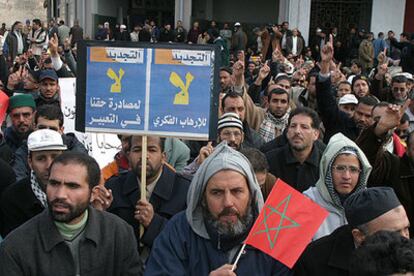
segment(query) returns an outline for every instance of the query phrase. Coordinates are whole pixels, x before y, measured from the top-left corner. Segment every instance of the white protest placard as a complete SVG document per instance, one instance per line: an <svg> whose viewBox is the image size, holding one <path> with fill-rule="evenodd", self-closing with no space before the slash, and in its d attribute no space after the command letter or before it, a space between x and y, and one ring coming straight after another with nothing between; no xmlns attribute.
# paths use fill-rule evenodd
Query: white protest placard
<svg viewBox="0 0 414 276"><path fill-rule="evenodd" d="M101 168L113 161L116 153L120 151L121 147L120 141L116 134L100 133L83 133L75 130L76 104L76 78L60 78L59 81L61 97L61 108L64 115L64 133L74 133L80 142L85 145L85 146L88 151L89 155L95 158Z"/></svg>

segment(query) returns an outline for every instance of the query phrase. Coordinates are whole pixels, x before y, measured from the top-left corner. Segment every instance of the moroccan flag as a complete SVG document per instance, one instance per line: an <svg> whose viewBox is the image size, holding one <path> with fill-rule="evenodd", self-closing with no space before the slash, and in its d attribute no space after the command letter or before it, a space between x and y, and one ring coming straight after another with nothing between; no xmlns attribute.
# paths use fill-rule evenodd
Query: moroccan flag
<svg viewBox="0 0 414 276"><path fill-rule="evenodd" d="M1 89L0 92L0 124L4 121L7 111L9 103L9 98Z"/></svg>
<svg viewBox="0 0 414 276"><path fill-rule="evenodd" d="M328 212L310 199L303 195L281 180L279 178L276 182L246 240L245 243L255 247L281 262L291 269L302 253L321 224L328 215Z"/></svg>

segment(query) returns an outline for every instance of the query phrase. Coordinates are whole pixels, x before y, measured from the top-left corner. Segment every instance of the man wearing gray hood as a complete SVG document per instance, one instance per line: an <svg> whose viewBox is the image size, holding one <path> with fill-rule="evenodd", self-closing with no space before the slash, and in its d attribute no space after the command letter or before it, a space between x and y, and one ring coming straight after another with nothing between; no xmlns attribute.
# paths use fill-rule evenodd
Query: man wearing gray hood
<svg viewBox="0 0 414 276"><path fill-rule="evenodd" d="M232 266L240 249L263 205L263 199L253 170L248 160L240 153L228 146L224 141L214 151L201 165L193 179L187 195L187 209L172 218L155 241L146 268L145 275L291 275L290 270L284 265L257 249L247 246L243 252L235 270L232 272Z"/></svg>
<svg viewBox="0 0 414 276"><path fill-rule="evenodd" d="M347 224L343 203L347 197L356 192L366 189L367 181L372 168L362 150L356 144L341 133L332 136L322 157L320 163L320 177L315 186L310 188L303 193L328 211L329 215L314 235L313 240L315 240L330 234L336 229L341 226Z"/></svg>

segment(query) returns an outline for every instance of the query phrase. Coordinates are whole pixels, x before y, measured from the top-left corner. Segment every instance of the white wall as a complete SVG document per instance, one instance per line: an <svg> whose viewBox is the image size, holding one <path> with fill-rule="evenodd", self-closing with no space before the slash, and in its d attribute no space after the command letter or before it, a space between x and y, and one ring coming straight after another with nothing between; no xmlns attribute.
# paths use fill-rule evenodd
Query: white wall
<svg viewBox="0 0 414 276"><path fill-rule="evenodd" d="M6 27L11 28L11 25L16 21L20 21L24 24L27 19L33 19L38 18L42 21L45 21L47 18L47 9L43 8L43 0L24 0L16 1L0 0L0 9L1 19L0 23L6 23Z"/></svg>
<svg viewBox="0 0 414 276"><path fill-rule="evenodd" d="M376 39L378 32L384 32L385 36L389 30L393 30L398 38L400 33L403 31L404 22L405 8L406 0L373 0L372 14L371 21L371 30L374 34Z"/></svg>

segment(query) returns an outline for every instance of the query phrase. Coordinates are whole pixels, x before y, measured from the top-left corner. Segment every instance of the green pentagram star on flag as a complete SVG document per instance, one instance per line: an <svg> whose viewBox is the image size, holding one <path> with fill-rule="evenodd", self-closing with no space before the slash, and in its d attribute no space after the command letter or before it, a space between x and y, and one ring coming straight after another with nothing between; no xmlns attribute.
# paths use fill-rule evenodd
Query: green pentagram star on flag
<svg viewBox="0 0 414 276"><path fill-rule="evenodd" d="M286 212L288 208L291 197L291 195L289 195L275 207L269 205L265 205L263 210L264 216L262 223L265 227L265 229L256 232L252 235L262 234L260 233L266 233L269 242L270 248L274 249L273 248L276 243L279 234L282 229L287 229L295 227L301 227L298 223L292 219L286 216ZM280 216L280 222L276 227L272 227L272 225L269 225L269 217L273 215L274 216ZM291 223L288 225L284 225L285 220ZM281 213L278 209L282 206L283 210ZM271 235L274 230L275 233L272 239Z"/></svg>
<svg viewBox="0 0 414 276"><path fill-rule="evenodd" d="M312 238L314 234L327 216L328 212L310 199L300 193L286 183L279 179L274 186L253 226L250 231L245 243L250 245L262 251L281 262L291 269Z"/></svg>

